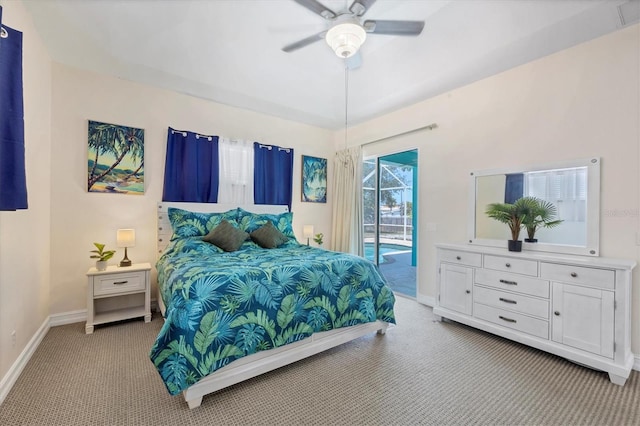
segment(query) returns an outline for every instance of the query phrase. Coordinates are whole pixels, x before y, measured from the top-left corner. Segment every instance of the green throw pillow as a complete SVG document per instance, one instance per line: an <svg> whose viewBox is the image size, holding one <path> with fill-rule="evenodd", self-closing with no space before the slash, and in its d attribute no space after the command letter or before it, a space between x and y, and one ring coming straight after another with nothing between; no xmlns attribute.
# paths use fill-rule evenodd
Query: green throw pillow
<svg viewBox="0 0 640 426"><path fill-rule="evenodd" d="M223 219L217 226L210 231L207 235L202 238L202 240L210 243L228 252L237 251L241 246L244 241L248 238L249 234L239 229L226 219Z"/></svg>
<svg viewBox="0 0 640 426"><path fill-rule="evenodd" d="M264 248L274 248L278 247L288 241L288 237L276 228L271 221L267 221L264 225L249 234L251 239L259 245Z"/></svg>

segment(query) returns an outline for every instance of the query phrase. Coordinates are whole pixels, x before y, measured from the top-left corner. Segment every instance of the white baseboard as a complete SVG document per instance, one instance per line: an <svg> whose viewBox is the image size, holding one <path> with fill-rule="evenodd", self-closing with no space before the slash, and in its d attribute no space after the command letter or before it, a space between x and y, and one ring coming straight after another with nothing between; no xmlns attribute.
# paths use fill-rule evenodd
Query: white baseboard
<svg viewBox="0 0 640 426"><path fill-rule="evenodd" d="M50 315L50 321L49 325L52 327L69 324L81 322L85 322L87 318L87 309L83 309L79 310L56 314ZM157 312L158 307L155 299L150 300L150 308L152 311L156 310Z"/></svg>
<svg viewBox="0 0 640 426"><path fill-rule="evenodd" d="M47 333L50 327L50 319L48 316L27 344L16 360L5 375L0 382L0 406L3 402L17 380L35 351Z"/></svg>
<svg viewBox="0 0 640 426"><path fill-rule="evenodd" d="M50 315L49 320L49 324L51 327L69 324L81 322L85 322L87 318L87 309L71 311L70 312L55 314Z"/></svg>
<svg viewBox="0 0 640 426"><path fill-rule="evenodd" d="M435 298L433 297L426 296L419 294L417 296L417 301L422 304L432 307L436 306L435 305Z"/></svg>
<svg viewBox="0 0 640 426"><path fill-rule="evenodd" d="M635 359L635 361L632 368L633 370L640 371L640 356L636 356Z"/></svg>

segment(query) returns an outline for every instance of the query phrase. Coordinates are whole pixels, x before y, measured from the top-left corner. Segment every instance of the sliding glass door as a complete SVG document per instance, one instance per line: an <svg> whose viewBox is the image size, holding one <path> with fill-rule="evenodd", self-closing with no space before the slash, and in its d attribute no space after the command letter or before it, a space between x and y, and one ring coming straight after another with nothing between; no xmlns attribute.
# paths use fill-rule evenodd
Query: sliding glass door
<svg viewBox="0 0 640 426"><path fill-rule="evenodd" d="M416 224L418 154L416 149L378 157L365 159L363 166L363 213L365 252L365 257L377 264L394 292L416 298L416 263L417 259Z"/></svg>

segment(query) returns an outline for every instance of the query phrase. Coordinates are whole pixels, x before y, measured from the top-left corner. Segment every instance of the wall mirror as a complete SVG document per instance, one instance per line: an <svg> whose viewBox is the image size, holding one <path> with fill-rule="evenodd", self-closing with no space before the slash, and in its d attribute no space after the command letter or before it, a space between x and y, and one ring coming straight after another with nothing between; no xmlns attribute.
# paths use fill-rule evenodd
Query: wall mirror
<svg viewBox="0 0 640 426"><path fill-rule="evenodd" d="M516 199L525 196L532 196L552 202L556 206L559 218L563 221L558 227L538 229L536 233L537 243L523 243L523 251L529 250L595 256L599 255L600 168L600 158L590 158L588 159L545 164L537 166L474 171L470 175L469 220L469 244L507 248L507 240L511 238L507 225L490 218L484 213L488 204L500 202L513 203ZM523 240L527 237L524 228L519 237Z"/></svg>

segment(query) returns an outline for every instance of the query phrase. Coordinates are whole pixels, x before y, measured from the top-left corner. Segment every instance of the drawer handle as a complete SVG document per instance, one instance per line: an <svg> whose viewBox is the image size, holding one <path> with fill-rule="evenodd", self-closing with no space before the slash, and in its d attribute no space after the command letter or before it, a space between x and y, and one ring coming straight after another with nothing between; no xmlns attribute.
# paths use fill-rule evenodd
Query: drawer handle
<svg viewBox="0 0 640 426"><path fill-rule="evenodd" d="M514 323L518 322L514 319L508 318L503 316L499 316L499 318L507 322Z"/></svg>
<svg viewBox="0 0 640 426"><path fill-rule="evenodd" d="M571 272L570 276L574 278L578 277L577 276L577 273L575 272Z"/></svg>
<svg viewBox="0 0 640 426"><path fill-rule="evenodd" d="M559 316L560 316L560 312L559 311L555 311L554 314L554 315Z"/></svg>
<svg viewBox="0 0 640 426"><path fill-rule="evenodd" d="M502 279L498 280L502 283L510 285L517 285L517 282L513 281L506 280Z"/></svg>
<svg viewBox="0 0 640 426"><path fill-rule="evenodd" d="M517 304L517 301L509 299L507 299L500 297L499 300L506 303L513 304Z"/></svg>
<svg viewBox="0 0 640 426"><path fill-rule="evenodd" d="M464 291L467 293L465 294L469 294L472 292L469 290Z"/></svg>
<svg viewBox="0 0 640 426"><path fill-rule="evenodd" d="M510 269L511 265L510 263L506 263L505 265L508 269L509 267Z"/></svg>
<svg viewBox="0 0 640 426"><path fill-rule="evenodd" d="M114 285L121 285L126 284L129 282L127 281L117 281L119 282L114 282Z"/></svg>
<svg viewBox="0 0 640 426"><path fill-rule="evenodd" d="M456 256L456 260L461 260L461 257L460 256Z"/></svg>

